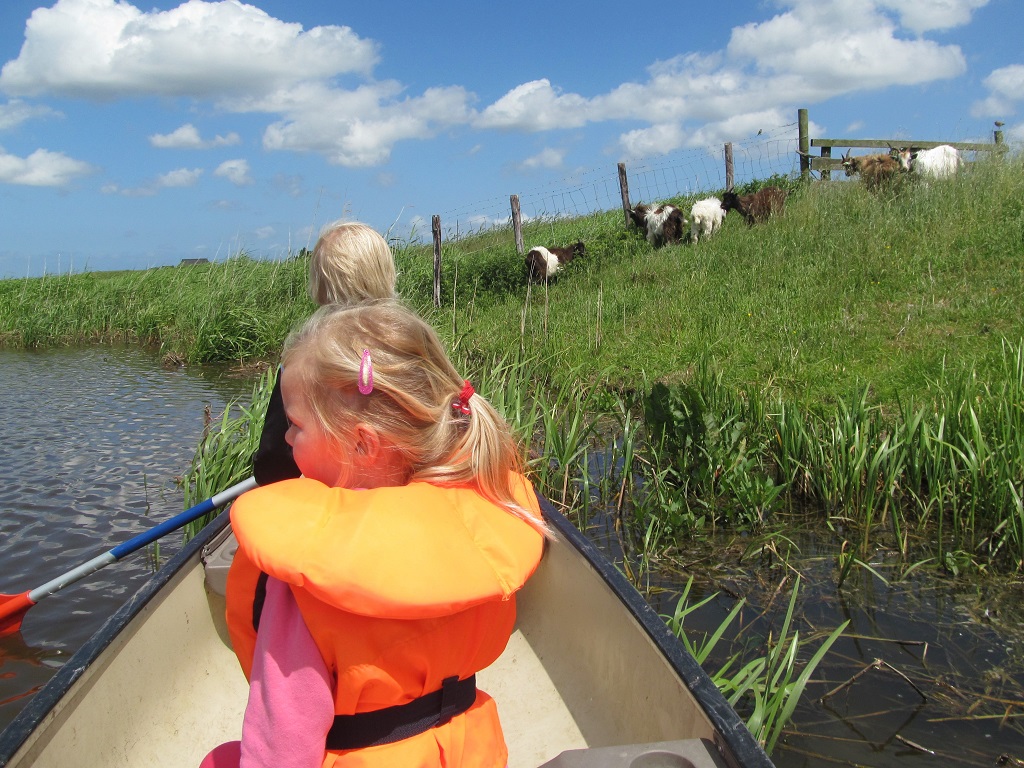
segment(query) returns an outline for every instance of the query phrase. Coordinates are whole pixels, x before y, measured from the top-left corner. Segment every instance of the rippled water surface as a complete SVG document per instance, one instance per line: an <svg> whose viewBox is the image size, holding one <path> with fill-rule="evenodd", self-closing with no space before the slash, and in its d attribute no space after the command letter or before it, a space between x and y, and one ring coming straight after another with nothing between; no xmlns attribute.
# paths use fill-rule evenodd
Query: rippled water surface
<svg viewBox="0 0 1024 768"><path fill-rule="evenodd" d="M250 393L252 383L208 370L164 369L156 357L134 348L90 348L39 352L0 351L0 592L13 595L32 589L183 510L183 493L174 481L188 466L203 429L205 406L217 416L229 400ZM0 729L6 726L27 700L152 573L156 557L164 559L180 547L181 535L173 532L161 540L159 549L138 552L41 601L27 612L20 634L0 639Z"/></svg>

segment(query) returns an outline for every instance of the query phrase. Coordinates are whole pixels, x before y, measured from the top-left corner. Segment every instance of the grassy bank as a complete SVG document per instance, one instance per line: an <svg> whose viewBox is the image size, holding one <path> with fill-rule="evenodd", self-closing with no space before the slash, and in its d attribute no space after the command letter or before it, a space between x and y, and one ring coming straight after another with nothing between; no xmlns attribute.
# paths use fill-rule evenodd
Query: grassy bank
<svg viewBox="0 0 1024 768"><path fill-rule="evenodd" d="M623 551L637 556L636 568L678 539L718 526L770 532L784 510L811 509L850 538L844 574L879 541L904 553L909 567L928 560L954 572L975 567L1024 569L1024 427L1021 423L1024 373L1019 339L1024 338L1024 164L1020 159L976 164L952 181L928 184L905 182L876 195L856 183L817 183L793 189L783 217L753 229L729 215L721 232L706 243L654 249L616 212L527 224L525 244L561 245L583 239L589 251L549 286L527 286L510 231L492 229L444 245L443 307L432 307L432 253L429 246L396 243L400 294L437 326L465 371L517 421L541 490L586 522L594 510L613 510L620 519ZM313 309L304 293L306 263L302 256L269 264L240 257L223 264L132 273L59 276L0 282L0 331L7 343L31 346L92 340L137 339L190 362L274 356L288 328Z"/></svg>

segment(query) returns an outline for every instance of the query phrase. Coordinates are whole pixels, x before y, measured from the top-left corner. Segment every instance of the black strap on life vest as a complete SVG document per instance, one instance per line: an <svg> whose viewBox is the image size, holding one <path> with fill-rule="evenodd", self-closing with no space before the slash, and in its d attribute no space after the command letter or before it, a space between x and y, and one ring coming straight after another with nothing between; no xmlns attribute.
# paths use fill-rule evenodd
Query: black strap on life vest
<svg viewBox="0 0 1024 768"><path fill-rule="evenodd" d="M407 703L369 712L335 716L334 723L327 736L326 750L347 750L392 743L405 739L447 722L470 708L476 699L476 682L474 675L462 681L454 676L444 679L440 690L422 696Z"/></svg>
<svg viewBox="0 0 1024 768"><path fill-rule="evenodd" d="M266 598L267 583L269 577L267 573L261 571L258 579L254 595L252 615L252 623L254 631L258 632L260 621Z"/></svg>

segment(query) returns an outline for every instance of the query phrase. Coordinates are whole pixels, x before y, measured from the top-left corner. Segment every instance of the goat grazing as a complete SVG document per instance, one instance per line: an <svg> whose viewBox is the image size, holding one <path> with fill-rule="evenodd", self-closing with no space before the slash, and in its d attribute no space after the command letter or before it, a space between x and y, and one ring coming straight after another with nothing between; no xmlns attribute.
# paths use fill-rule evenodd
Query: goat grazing
<svg viewBox="0 0 1024 768"><path fill-rule="evenodd" d="M681 242L688 222L678 208L670 204L666 204L655 207L640 204L629 211L630 217L634 223L646 233L646 238L651 245L657 247L663 244L675 244Z"/></svg>
<svg viewBox="0 0 1024 768"><path fill-rule="evenodd" d="M741 196L730 190L723 194L721 205L724 212L735 210L743 217L749 226L765 222L774 214L780 213L783 209L786 193L778 187L765 187L755 193Z"/></svg>
<svg viewBox="0 0 1024 768"><path fill-rule="evenodd" d="M564 265L577 257L582 257L586 255L585 245L581 240L572 245L565 247L554 247L548 248L540 246L533 247L526 255L525 260L529 278L538 281L547 281L554 277Z"/></svg>
<svg viewBox="0 0 1024 768"><path fill-rule="evenodd" d="M695 245L701 236L706 239L716 232L722 225L726 212L718 198L712 197L695 202L691 208L690 215L690 232L691 240Z"/></svg>
<svg viewBox="0 0 1024 768"><path fill-rule="evenodd" d="M896 150L899 166L904 172L911 172L922 177L936 179L947 178L955 174L962 164L962 159L957 149L949 145L941 145L931 149L917 150L910 148L904 148Z"/></svg>
<svg viewBox="0 0 1024 768"><path fill-rule="evenodd" d="M900 169L900 163L889 153L882 153L851 157L848 150L842 159L842 166L847 176L850 177L859 174L869 189L876 189L885 183L895 178Z"/></svg>

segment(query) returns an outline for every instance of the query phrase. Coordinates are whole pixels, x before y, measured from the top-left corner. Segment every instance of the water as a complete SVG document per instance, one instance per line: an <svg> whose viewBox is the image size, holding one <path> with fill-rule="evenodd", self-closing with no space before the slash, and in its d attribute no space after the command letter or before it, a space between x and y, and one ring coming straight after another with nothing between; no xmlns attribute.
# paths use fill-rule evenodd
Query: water
<svg viewBox="0 0 1024 768"><path fill-rule="evenodd" d="M15 594L32 589L183 510L183 492L174 480L187 469L204 427L204 407L219 415L228 400L251 393L251 383L208 370L164 369L157 357L135 348L91 348L40 352L0 351L0 593ZM21 633L0 639L0 729L6 726L28 700L55 672L152 573L158 559L164 559L180 547L181 534L171 533L154 548L134 554L45 599L27 611Z"/></svg>
<svg viewBox="0 0 1024 768"><path fill-rule="evenodd" d="M926 764L991 767L1001 755L1024 758L1024 584L991 580L981 583L942 577L923 567L900 580L901 560L881 549L866 560L888 583L863 568L855 569L841 590L836 588L836 561L841 539L829 532L794 525L787 535L798 547L782 559L740 537L716 536L660 559L648 597L660 614L672 614L681 586L694 575L693 599L717 595L686 622L691 638L715 630L740 598L747 606L705 667L714 670L735 653L761 649L769 632L776 636L796 574L802 578L796 627L815 647L844 619L851 625L820 666L772 758L780 768L826 768L837 764L905 768ZM206 406L219 415L228 399L248 396L252 382L207 370L164 369L154 357L136 349L92 349L0 353L0 592L20 594L183 510L183 496L174 479L186 469L202 432ZM21 633L0 639L0 728L5 727L26 702L154 570L153 553L139 552L40 602L27 613ZM588 534L611 559L622 561L617 534L607 520ZM169 534L158 552L163 560L180 546L180 534Z"/></svg>
<svg viewBox="0 0 1024 768"><path fill-rule="evenodd" d="M908 562L890 550L878 549L863 559L875 572L855 567L840 590L837 586L840 535L793 519L785 535L797 547L790 552L782 538L769 543L777 552L735 535L717 535L659 560L659 569L651 575L648 599L661 615L672 615L682 585L692 576L691 605L712 594L715 598L685 621L688 635L694 641L716 630L740 599L746 604L704 666L709 671L721 668L735 653L746 659L763 655L767 636L777 638L797 575L801 580L793 627L812 642L798 657L805 662L832 630L848 619L849 626L814 673L796 712L771 756L778 768L822 768L838 765L908 768L926 763L965 766L1015 765L1024 755L1024 585L1014 578L954 579L924 567L905 573ZM589 536L621 561L619 540L612 527L598 521Z"/></svg>

